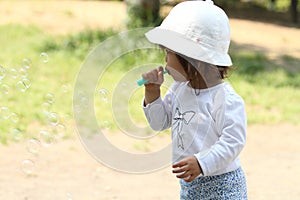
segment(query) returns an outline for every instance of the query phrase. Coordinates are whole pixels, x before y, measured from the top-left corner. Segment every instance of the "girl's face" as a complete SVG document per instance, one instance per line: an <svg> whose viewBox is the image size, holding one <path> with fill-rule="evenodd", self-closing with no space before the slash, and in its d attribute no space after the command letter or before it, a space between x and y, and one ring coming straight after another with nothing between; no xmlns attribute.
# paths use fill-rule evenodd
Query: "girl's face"
<svg viewBox="0 0 300 200"><path fill-rule="evenodd" d="M166 49L165 48L166 53L167 53L165 58L166 64L166 70L168 70L168 73L172 76L174 80L180 82L184 82L188 80L187 77L187 75L184 70L175 53L170 50Z"/></svg>

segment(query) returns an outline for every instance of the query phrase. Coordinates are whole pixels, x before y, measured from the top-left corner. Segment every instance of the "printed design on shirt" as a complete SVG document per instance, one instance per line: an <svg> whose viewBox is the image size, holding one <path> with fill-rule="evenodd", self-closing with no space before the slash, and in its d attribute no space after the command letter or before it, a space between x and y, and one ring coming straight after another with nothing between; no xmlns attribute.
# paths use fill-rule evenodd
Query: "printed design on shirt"
<svg viewBox="0 0 300 200"><path fill-rule="evenodd" d="M183 135L182 130L183 124L188 125L192 119L194 117L195 113L194 111L188 111L181 113L178 107L177 107L175 111L175 114L173 118L174 122L173 123L174 132L177 136L177 146L183 150L184 150Z"/></svg>

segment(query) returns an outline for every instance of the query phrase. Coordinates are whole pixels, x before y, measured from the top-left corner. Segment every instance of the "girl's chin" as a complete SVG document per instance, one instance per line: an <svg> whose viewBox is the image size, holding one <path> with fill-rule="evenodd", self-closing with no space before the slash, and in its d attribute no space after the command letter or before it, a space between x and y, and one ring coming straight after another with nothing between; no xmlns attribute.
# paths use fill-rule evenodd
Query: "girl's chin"
<svg viewBox="0 0 300 200"><path fill-rule="evenodd" d="M172 76L174 80L174 81L179 82L186 82L188 80L181 78Z"/></svg>

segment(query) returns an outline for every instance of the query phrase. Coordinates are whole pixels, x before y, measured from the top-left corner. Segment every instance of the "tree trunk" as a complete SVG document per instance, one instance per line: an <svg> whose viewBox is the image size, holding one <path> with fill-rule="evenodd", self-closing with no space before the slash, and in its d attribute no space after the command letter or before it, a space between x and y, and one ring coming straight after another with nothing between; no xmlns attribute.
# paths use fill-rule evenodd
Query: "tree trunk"
<svg viewBox="0 0 300 200"><path fill-rule="evenodd" d="M297 23L298 21L298 14L297 12L298 0L291 0L291 8L290 6L291 11L291 15L293 23Z"/></svg>
<svg viewBox="0 0 300 200"><path fill-rule="evenodd" d="M127 26L130 28L144 27L149 26L155 26L159 24L160 22L160 14L159 16L160 10L160 0L126 0L128 17L129 17L129 21L127 22Z"/></svg>

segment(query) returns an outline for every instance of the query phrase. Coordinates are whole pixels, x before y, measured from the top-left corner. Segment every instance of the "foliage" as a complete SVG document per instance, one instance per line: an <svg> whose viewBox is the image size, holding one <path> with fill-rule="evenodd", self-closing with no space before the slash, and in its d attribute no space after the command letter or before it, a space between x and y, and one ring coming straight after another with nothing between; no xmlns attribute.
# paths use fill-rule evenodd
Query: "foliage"
<svg viewBox="0 0 300 200"><path fill-rule="evenodd" d="M238 7L243 8L241 7L251 8L255 8L264 10L269 9L271 9L271 1L269 0L253 0L245 1L227 0L214 0L215 4L225 8L233 8ZM279 12L285 12L289 10L291 0L276 0L274 6L275 7L272 7L273 10Z"/></svg>
<svg viewBox="0 0 300 200"><path fill-rule="evenodd" d="M72 35L69 35L55 39L50 37L45 40L42 44L40 48L40 51L50 52L57 51L65 51L70 52L76 56L78 56L82 59L86 54L88 52L92 50L95 46L103 41L107 38L117 33L115 30L109 29L110 30L103 31L97 30L99 31L91 30L85 30L82 32L76 33Z"/></svg>

